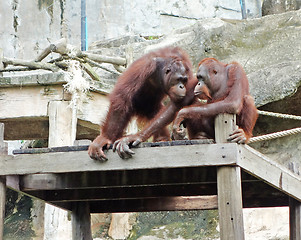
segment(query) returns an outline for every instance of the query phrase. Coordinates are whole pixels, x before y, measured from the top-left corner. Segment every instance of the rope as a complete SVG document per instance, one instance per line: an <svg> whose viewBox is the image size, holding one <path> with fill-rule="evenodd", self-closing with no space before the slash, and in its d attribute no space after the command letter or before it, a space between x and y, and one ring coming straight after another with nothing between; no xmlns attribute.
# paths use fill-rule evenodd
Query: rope
<svg viewBox="0 0 301 240"><path fill-rule="evenodd" d="M299 133L301 133L301 127L297 128L291 129L290 130L286 130L274 133L264 135L250 138L249 143L257 142L260 141L269 140L281 137L283 137Z"/></svg>
<svg viewBox="0 0 301 240"><path fill-rule="evenodd" d="M281 118L288 119L301 120L301 116L292 115L279 113L270 112L259 110L258 111L259 114L269 116Z"/></svg>
<svg viewBox="0 0 301 240"><path fill-rule="evenodd" d="M301 127L297 128L281 131L274 133L264 135L250 138L249 143L257 142L260 141L269 140L281 137L283 137L296 134L299 133L301 133ZM286 119L301 120L301 116L292 115L288 114L285 114L270 112L259 110L258 111L259 114L268 116L281 118Z"/></svg>

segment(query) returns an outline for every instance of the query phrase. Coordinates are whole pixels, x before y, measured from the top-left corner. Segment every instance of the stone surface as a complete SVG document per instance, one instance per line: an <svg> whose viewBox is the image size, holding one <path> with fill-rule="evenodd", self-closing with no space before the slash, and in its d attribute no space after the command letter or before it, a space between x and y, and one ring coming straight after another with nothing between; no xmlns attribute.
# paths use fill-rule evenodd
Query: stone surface
<svg viewBox="0 0 301 240"><path fill-rule="evenodd" d="M87 28L87 36L88 46L92 43L98 40L103 40L127 35L160 36L170 32L175 29L192 24L198 19L214 17L241 19L241 10L238 0L216 0L212 1L200 0L162 0L150 1L128 0L105 1L89 0L86 4ZM80 46L81 38L81 1L49 0L30 1L20 0L7 0L0 2L0 46L4 46L4 56L26 59L32 59L52 42L64 37L73 45ZM248 0L246 4L247 12L249 18L258 17L261 13L261 0Z"/></svg>

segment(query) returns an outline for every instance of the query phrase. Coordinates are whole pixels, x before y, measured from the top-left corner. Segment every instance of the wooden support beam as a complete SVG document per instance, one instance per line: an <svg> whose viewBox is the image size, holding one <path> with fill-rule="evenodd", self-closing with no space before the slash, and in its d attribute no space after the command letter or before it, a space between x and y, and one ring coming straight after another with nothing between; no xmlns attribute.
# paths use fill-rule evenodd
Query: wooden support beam
<svg viewBox="0 0 301 240"><path fill-rule="evenodd" d="M82 52L82 56L80 57L86 57L94 61L99 62L110 63L118 65L125 65L127 63L125 58L117 57L106 56L97 54L90 53L86 52Z"/></svg>
<svg viewBox="0 0 301 240"><path fill-rule="evenodd" d="M3 57L3 50L1 47L0 50L0 76L4 75L3 74L1 71L2 70L4 70Z"/></svg>
<svg viewBox="0 0 301 240"><path fill-rule="evenodd" d="M290 219L289 217L290 229L290 240L301 240L301 202L298 201L293 198L290 197L289 202L289 213ZM293 172L298 175L300 175L300 171L299 166L297 163L290 163L289 165L289 169Z"/></svg>
<svg viewBox="0 0 301 240"><path fill-rule="evenodd" d="M290 224L290 240L301 240L301 203L298 201L292 198L290 198L289 206L290 210L289 214L290 216L289 220Z"/></svg>
<svg viewBox="0 0 301 240"><path fill-rule="evenodd" d="M28 174L39 173L63 173L83 171L102 171L125 170L132 170L156 168L166 168L189 167L208 166L235 165L238 153L237 144L231 143L226 144L209 144L185 146L163 147L142 148L132 149L136 152L132 159L123 160L115 153L110 150L107 153L109 160L105 162L95 161L88 156L87 151L62 152L35 154L20 154L22 155L0 157L0 175ZM65 131L61 127L49 132L51 134L60 133L60 131Z"/></svg>
<svg viewBox="0 0 301 240"><path fill-rule="evenodd" d="M70 101L50 101L48 106L49 124L49 142L48 147L68 146L73 145L75 140L75 136L74 131L76 131L76 124L71 121L73 121L72 116L72 110L70 106L69 107Z"/></svg>
<svg viewBox="0 0 301 240"><path fill-rule="evenodd" d="M277 162L272 160L259 152L250 147L246 145L238 145L240 156L238 159L237 163L243 170L257 178L264 180L268 184L290 196L296 199L296 200L301 201L301 194L300 187L301 177L291 172L289 169Z"/></svg>
<svg viewBox="0 0 301 240"><path fill-rule="evenodd" d="M243 223L242 200L241 177L241 172L239 167L235 166L224 166L218 167L217 174L218 200L219 218L220 230L220 234L221 240L244 240L244 227ZM230 133L234 130L236 126L236 115L225 114L221 114L216 117L215 122L215 139L217 143L227 142L227 139ZM231 160L236 161L236 158Z"/></svg>
<svg viewBox="0 0 301 240"><path fill-rule="evenodd" d="M0 240L3 240L4 220L5 214L6 190L6 177L4 176L0 176ZM4 143L4 124L2 123L0 123L0 155L6 155L7 153L7 145L8 144Z"/></svg>
<svg viewBox="0 0 301 240"><path fill-rule="evenodd" d="M5 214L5 210L6 194L6 178L0 176L0 240L3 240L4 221Z"/></svg>
<svg viewBox="0 0 301 240"><path fill-rule="evenodd" d="M164 197L154 198L132 199L118 199L98 201L89 201L90 209L91 213L104 213L127 212L137 212L160 211L170 211L193 210L208 210L217 209L217 198L216 194L211 196L200 196L178 197ZM73 203L69 202L54 202L60 207L68 209L72 208ZM79 204L82 202L78 202Z"/></svg>
<svg viewBox="0 0 301 240"><path fill-rule="evenodd" d="M73 121L72 110L69 106L70 102L68 101L50 101L48 106L49 124L49 131L48 146L51 147L72 146L75 140L76 126ZM49 216L52 212L58 214L62 217L57 221L62 221L62 223L67 223L68 213L51 205L47 204L45 206L45 213L49 214L44 216L44 230L46 234L50 233L53 239L59 239L62 233L61 230L53 229L56 227L51 223L52 216ZM68 224L64 230L65 231L71 233L72 229L71 225Z"/></svg>
<svg viewBox="0 0 301 240"><path fill-rule="evenodd" d="M92 240L91 223L90 210L89 203L87 202L81 202L79 203L75 203L72 208L72 213L71 217L72 223L72 239L75 240Z"/></svg>

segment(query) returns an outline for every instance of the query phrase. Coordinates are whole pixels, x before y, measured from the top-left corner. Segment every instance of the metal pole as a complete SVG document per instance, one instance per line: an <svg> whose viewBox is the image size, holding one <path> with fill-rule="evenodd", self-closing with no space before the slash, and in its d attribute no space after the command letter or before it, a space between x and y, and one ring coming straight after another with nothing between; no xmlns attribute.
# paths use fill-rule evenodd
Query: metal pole
<svg viewBox="0 0 301 240"><path fill-rule="evenodd" d="M82 51L86 51L87 49L87 25L86 8L86 0L81 0L81 49Z"/></svg>
<svg viewBox="0 0 301 240"><path fill-rule="evenodd" d="M240 0L241 9L242 15L242 19L247 19L246 9L245 0Z"/></svg>

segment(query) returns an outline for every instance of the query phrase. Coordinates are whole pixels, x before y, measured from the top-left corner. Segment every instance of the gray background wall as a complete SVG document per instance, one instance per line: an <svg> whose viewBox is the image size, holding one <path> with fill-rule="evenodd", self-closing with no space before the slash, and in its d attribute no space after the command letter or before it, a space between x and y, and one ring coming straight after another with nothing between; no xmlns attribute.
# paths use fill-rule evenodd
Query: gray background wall
<svg viewBox="0 0 301 240"><path fill-rule="evenodd" d="M87 0L86 2L88 45L95 41L118 37L126 35L159 36L185 26L192 24L198 19L216 17L235 19L241 19L241 13L239 0L157 0L150 1L132 0ZM39 51L47 47L49 43L57 40L65 36L71 44L80 46L80 38L81 16L80 10L81 0L38 0L34 1L18 0L2 0L0 3L0 46L4 51L4 56L26 59L33 59ZM248 18L253 18L261 15L261 0L246 0L246 6L248 14Z"/></svg>

